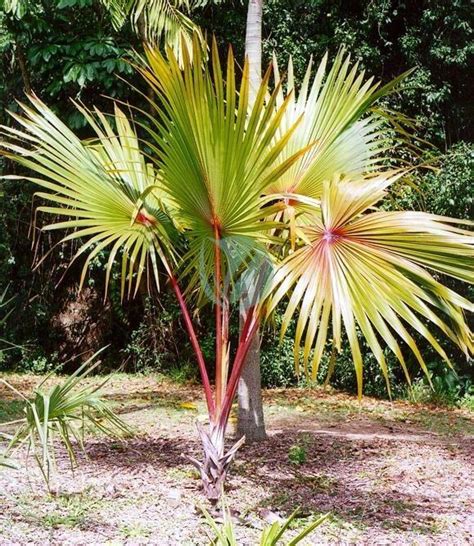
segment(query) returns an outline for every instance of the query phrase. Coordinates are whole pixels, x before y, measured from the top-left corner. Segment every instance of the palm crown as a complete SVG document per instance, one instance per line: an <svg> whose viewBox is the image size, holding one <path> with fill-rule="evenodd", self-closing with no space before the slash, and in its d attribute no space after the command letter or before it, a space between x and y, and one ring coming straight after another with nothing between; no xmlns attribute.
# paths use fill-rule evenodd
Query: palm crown
<svg viewBox="0 0 474 546"><path fill-rule="evenodd" d="M224 454L223 440L230 409L249 344L261 318L268 316L281 301L286 305L282 335L296 313L295 363L315 378L328 338L339 349L344 329L352 350L360 393L362 389L362 361L357 334L363 334L389 382L382 341L394 352L409 378L401 341L412 350L425 372L426 367L411 331L419 332L448 361L430 323L460 346L466 354L472 352L472 338L463 314L472 304L440 283L437 273L472 282L473 239L471 232L461 229L458 221L418 212L387 212L376 208L395 181L404 175L403 170L385 167L389 139L382 119L372 108L376 100L388 93L402 78L382 88L349 63L351 58L341 50L328 71L326 56L312 77L311 64L297 93L289 64L286 93L275 62L275 87L270 89L270 69L264 78L254 101L250 102L247 64L237 87L234 58L231 49L223 71L215 43L208 63L195 39L192 58L184 47L181 63L170 49L166 56L155 49L147 49L145 62L137 67L157 98L151 105L156 112L142 124L148 135L146 155L134 126L116 105L113 119L78 106L98 138L83 143L36 97L17 119L19 129L3 128L9 139L2 144L5 152L34 173L25 177L42 187L37 195L46 201L38 210L65 218L44 229L68 229L65 239L79 238L83 243L76 256L86 255L82 281L92 258L105 247L110 249L106 273L108 280L113 262L121 260L122 294L136 292L146 270L158 283L159 271L164 269L179 302L201 372L211 424L209 432L201 431L205 453L204 465L197 462L209 495L217 495L236 447ZM213 388L188 309L195 293L198 305L211 299L216 312L216 376ZM228 327L231 290L245 274L247 284L259 285L263 269L267 272L260 290L253 292L233 363L230 359ZM268 266L249 276L249 266L256 255L265 255ZM188 288L184 296L180 286L185 277Z"/></svg>

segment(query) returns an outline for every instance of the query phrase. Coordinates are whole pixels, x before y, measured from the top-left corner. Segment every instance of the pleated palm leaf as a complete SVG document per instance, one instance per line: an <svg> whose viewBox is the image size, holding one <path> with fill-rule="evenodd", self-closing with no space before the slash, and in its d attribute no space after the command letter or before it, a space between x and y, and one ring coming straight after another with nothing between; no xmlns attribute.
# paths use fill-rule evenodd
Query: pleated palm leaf
<svg viewBox="0 0 474 546"><path fill-rule="evenodd" d="M12 129L10 142L4 146L15 154L20 164L43 177L10 177L30 180L43 188L35 195L51 204L38 207L38 211L66 218L43 228L47 230L71 230L64 240L79 239L84 241L72 261L87 253L81 277L82 286L90 263L104 248L111 247L106 273L107 285L117 252L121 249L122 295L126 292L125 279L128 279L128 294L135 285L135 293L148 264L158 282L157 262L173 254L172 248L178 234L168 216L163 199L146 193L152 187L159 194L159 179L140 151L135 131L122 112L116 107L114 119L116 134L110 123L99 111L97 120L85 108L78 107L96 132L98 139L84 143L71 131L38 98L32 98L32 108L22 105L26 117L12 114L18 122L28 132ZM33 146L32 151L27 151L22 144L25 140Z"/></svg>
<svg viewBox="0 0 474 546"><path fill-rule="evenodd" d="M276 84L280 85L278 95L278 104L288 98L289 104L281 123L281 131L301 117L301 121L285 151L286 155L314 143L308 152L271 188L274 192L303 194L316 199L321 197L324 180L331 178L335 171L350 176L359 175L381 167L386 159L388 142L387 131L382 130L384 118L370 110L377 100L391 92L407 75L402 75L384 86L370 78L365 78L365 72L359 70L358 63L351 65L350 55L342 48L329 68L327 53L314 73L312 60L308 66L300 88L296 88L291 57L287 70L286 82L282 82L277 61L273 60Z"/></svg>
<svg viewBox="0 0 474 546"><path fill-rule="evenodd" d="M222 502L223 522L220 524L212 518L208 511L201 507L202 512L208 525L212 531L210 534L210 546L238 546L238 541L232 521L232 516L223 498ZM298 514L299 510L298 508L285 520L281 522L275 522L265 527L262 531L258 546L274 546L281 545L285 535ZM310 535L315 529L323 524L329 518L330 514L324 514L316 519L305 527L295 536L287 541L285 546L295 546L300 543Z"/></svg>
<svg viewBox="0 0 474 546"><path fill-rule="evenodd" d="M5 153L35 173L30 179L43 188L37 195L52 204L39 207L43 212L68 218L47 228L73 230L65 238L80 238L84 242L77 255L87 254L90 261L101 249L110 248L107 275L118 256L122 264L122 290L140 283L147 264L157 281L163 271L176 295L201 374L210 422L209 429L200 428L205 461L193 461L200 470L207 496L214 500L220 495L229 465L242 440L225 453L224 436L233 400L248 348L261 318L288 296L289 300L283 328L296 312L299 316L295 344L297 361L301 345L306 369L315 375L331 324L334 343L339 346L343 327L349 337L361 387L361 360L356 328L365 336L384 370L381 342L388 344L404 366L404 353L396 338L397 334L422 359L406 326L416 328L442 354L441 346L425 325L426 318L466 351L472 351L472 341L462 313L470 303L441 285L427 269L472 281L472 236L449 220L418 213L385 213L372 210L391 183L404 173L382 172L387 136L369 108L398 82L379 90L351 67L341 52L325 78L325 60L317 72L311 93L283 94L279 85L270 91L268 71L254 100L250 104L248 68L245 64L239 89L236 84L235 63L231 50L223 70L215 43L208 64L196 37L192 63L184 46L181 64L170 49L166 56L154 49L148 49L146 63L137 68L155 93L154 116L147 114L148 156L140 151L140 140L120 109L110 123L103 115L82 110L98 138L82 143L36 98L17 120L21 129L3 128L10 138L3 146ZM216 348L215 378L213 387L188 307L192 301L197 306L210 302L215 310ZM229 320L232 291L245 290L250 284L252 296L233 361L230 361ZM304 215L298 208L292 216L286 213L291 200L304 205Z"/></svg>
<svg viewBox="0 0 474 546"><path fill-rule="evenodd" d="M128 19L140 38L149 43L165 45L172 48L178 58L182 60L181 54L183 42L188 49L192 49L193 35L197 34L202 39L201 31L197 25L191 20L190 15L192 11L210 4L219 4L221 0L102 0L103 4L110 12L114 26L119 30Z"/></svg>
<svg viewBox="0 0 474 546"><path fill-rule="evenodd" d="M428 374L424 360L407 326L422 335L449 365L449 359L434 334L425 325L430 322L460 347L467 356L473 352L472 335L465 321L464 310L473 311L471 303L443 285L430 274L428 269L471 283L474 279L474 238L471 232L459 228L457 220L419 212L391 212L372 210L375 205L384 198L387 188L400 177L400 173L387 172L371 178L352 180L335 176L332 181L325 181L320 214L316 214L299 229L305 234L301 246L280 264L274 278L274 290L267 309L268 313L290 294L282 325L283 336L293 316L297 317L295 340L295 362L299 368L301 343L304 347L302 358L307 373L311 350L311 377L315 380L331 325L333 344L340 350L343 325L349 341L354 361L360 396L362 392L362 376L363 366L357 333L358 328L376 357L389 386L387 366L381 344L382 340L393 351L405 371L406 379L411 381L397 336L412 350L423 370Z"/></svg>

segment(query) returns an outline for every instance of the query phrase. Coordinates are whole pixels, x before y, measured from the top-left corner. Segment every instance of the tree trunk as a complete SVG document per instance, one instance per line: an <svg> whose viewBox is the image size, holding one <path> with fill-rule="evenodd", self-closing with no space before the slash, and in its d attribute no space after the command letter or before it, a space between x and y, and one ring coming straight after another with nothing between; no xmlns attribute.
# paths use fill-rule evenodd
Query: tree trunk
<svg viewBox="0 0 474 546"><path fill-rule="evenodd" d="M263 0L249 0L246 29L245 54L249 64L250 92L250 102L251 104L260 85L262 71L261 67L262 45L262 14Z"/></svg>
<svg viewBox="0 0 474 546"><path fill-rule="evenodd" d="M202 462L192 457L185 455L185 458L189 460L197 469L200 473L205 495L211 503L216 504L224 493L224 485L230 465L235 456L238 449L246 441L244 436L238 441L225 453L224 438L226 429L218 426L210 425L208 430L198 424L198 430L201 440L204 456L204 461Z"/></svg>
<svg viewBox="0 0 474 546"><path fill-rule="evenodd" d="M245 362L238 386L238 417L236 433L238 438L245 436L247 443L265 440L266 436L262 398L260 364L260 345L259 332L257 331L252 340ZM241 329L245 320L246 312L244 301L240 302L240 321Z"/></svg>
<svg viewBox="0 0 474 546"><path fill-rule="evenodd" d="M20 43L16 41L16 56L23 82L25 95L31 95L32 91L30 76L28 71L26 58L22 47Z"/></svg>
<svg viewBox="0 0 474 546"><path fill-rule="evenodd" d="M260 336L257 330L250 346L238 386L238 417L236 433L238 438L245 436L247 442L263 441L266 437L261 388L260 357ZM262 26L262 12L263 0L249 0L246 31L246 54L249 64L250 92L250 102L254 100L261 81ZM244 324L246 312L245 297L241 297L240 306L240 325Z"/></svg>

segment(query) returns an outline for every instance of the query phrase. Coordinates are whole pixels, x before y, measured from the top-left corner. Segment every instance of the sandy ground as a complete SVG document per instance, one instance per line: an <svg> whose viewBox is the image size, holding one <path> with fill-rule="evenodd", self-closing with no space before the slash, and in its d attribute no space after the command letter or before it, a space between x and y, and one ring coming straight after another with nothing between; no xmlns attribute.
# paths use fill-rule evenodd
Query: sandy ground
<svg viewBox="0 0 474 546"><path fill-rule="evenodd" d="M330 519L313 533L305 544L360 545L474 545L473 415L465 412L366 399L361 403L349 396L304 390L276 391L265 393L268 440L261 444L244 446L239 453L228 482L227 501L232 508L240 545L257 545L261 527L274 518L284 517L300 506L300 515L295 524L300 527L318 515L330 511ZM199 506L207 506L200 492L200 481L182 454L201 455L194 424L203 409L198 388L172 385L156 378L119 376L106 387L107 396L124 418L137 429L137 436L124 442L93 436L86 443L87 454L79 456L78 467L72 475L64 452L59 455L57 472L52 482L53 495L48 496L32 460L28 474L23 470L0 470L0 545L199 545L210 544ZM35 382L34 378L18 376L9 378L24 391ZM12 396L0 388L0 400Z"/></svg>

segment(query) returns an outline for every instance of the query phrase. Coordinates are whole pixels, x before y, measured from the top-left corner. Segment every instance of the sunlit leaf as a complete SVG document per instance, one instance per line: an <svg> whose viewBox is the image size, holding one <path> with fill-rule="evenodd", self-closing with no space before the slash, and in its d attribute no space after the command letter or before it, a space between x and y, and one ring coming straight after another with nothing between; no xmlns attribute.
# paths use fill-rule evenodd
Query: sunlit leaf
<svg viewBox="0 0 474 546"><path fill-rule="evenodd" d="M176 230L168 216L160 189L160 179L140 151L138 140L133 127L120 109L115 108L115 130L102 113L96 111L96 116L79 106L79 108L98 137L92 142L83 142L59 120L51 110L37 98L31 98L32 107L21 105L25 116L13 115L23 130L4 127L11 140L3 145L16 160L36 174L20 178L30 180L43 188L35 195L50 204L38 207L38 211L66 219L46 226L45 230L70 230L63 240L80 239L84 242L75 255L74 260L83 255L87 255L81 277L81 285L85 279L90 262L104 249L110 249L106 270L107 285L113 264L119 256L122 263L122 295L126 290L126 278L130 295L133 284L137 290L147 263L151 265L158 283L157 262L162 261L167 266L172 250Z"/></svg>
<svg viewBox="0 0 474 546"><path fill-rule="evenodd" d="M288 293L290 297L283 321L282 336L286 330L292 317L296 315L295 358L298 366L302 346L304 368L308 372L311 352L311 376L316 378L326 341L331 337L336 347L340 348L343 326L350 344L357 376L360 395L362 391L362 357L358 340L358 330L363 335L378 361L388 382L387 366L381 344L382 340L393 351L409 377L399 339L412 350L423 370L427 373L427 368L410 330L415 330L429 342L448 364L447 354L425 322L431 322L467 354L473 351L472 335L465 321L463 310L473 310L473 304L443 285L428 271L443 273L468 282L474 281L474 239L471 233L456 226L458 221L425 213L369 211L384 196L386 188L401 175L389 173L372 178L356 181L336 178L325 184L321 205L321 216L314 216L312 224L302 228L308 242L284 260L275 276L274 290L268 309L269 313Z"/></svg>

